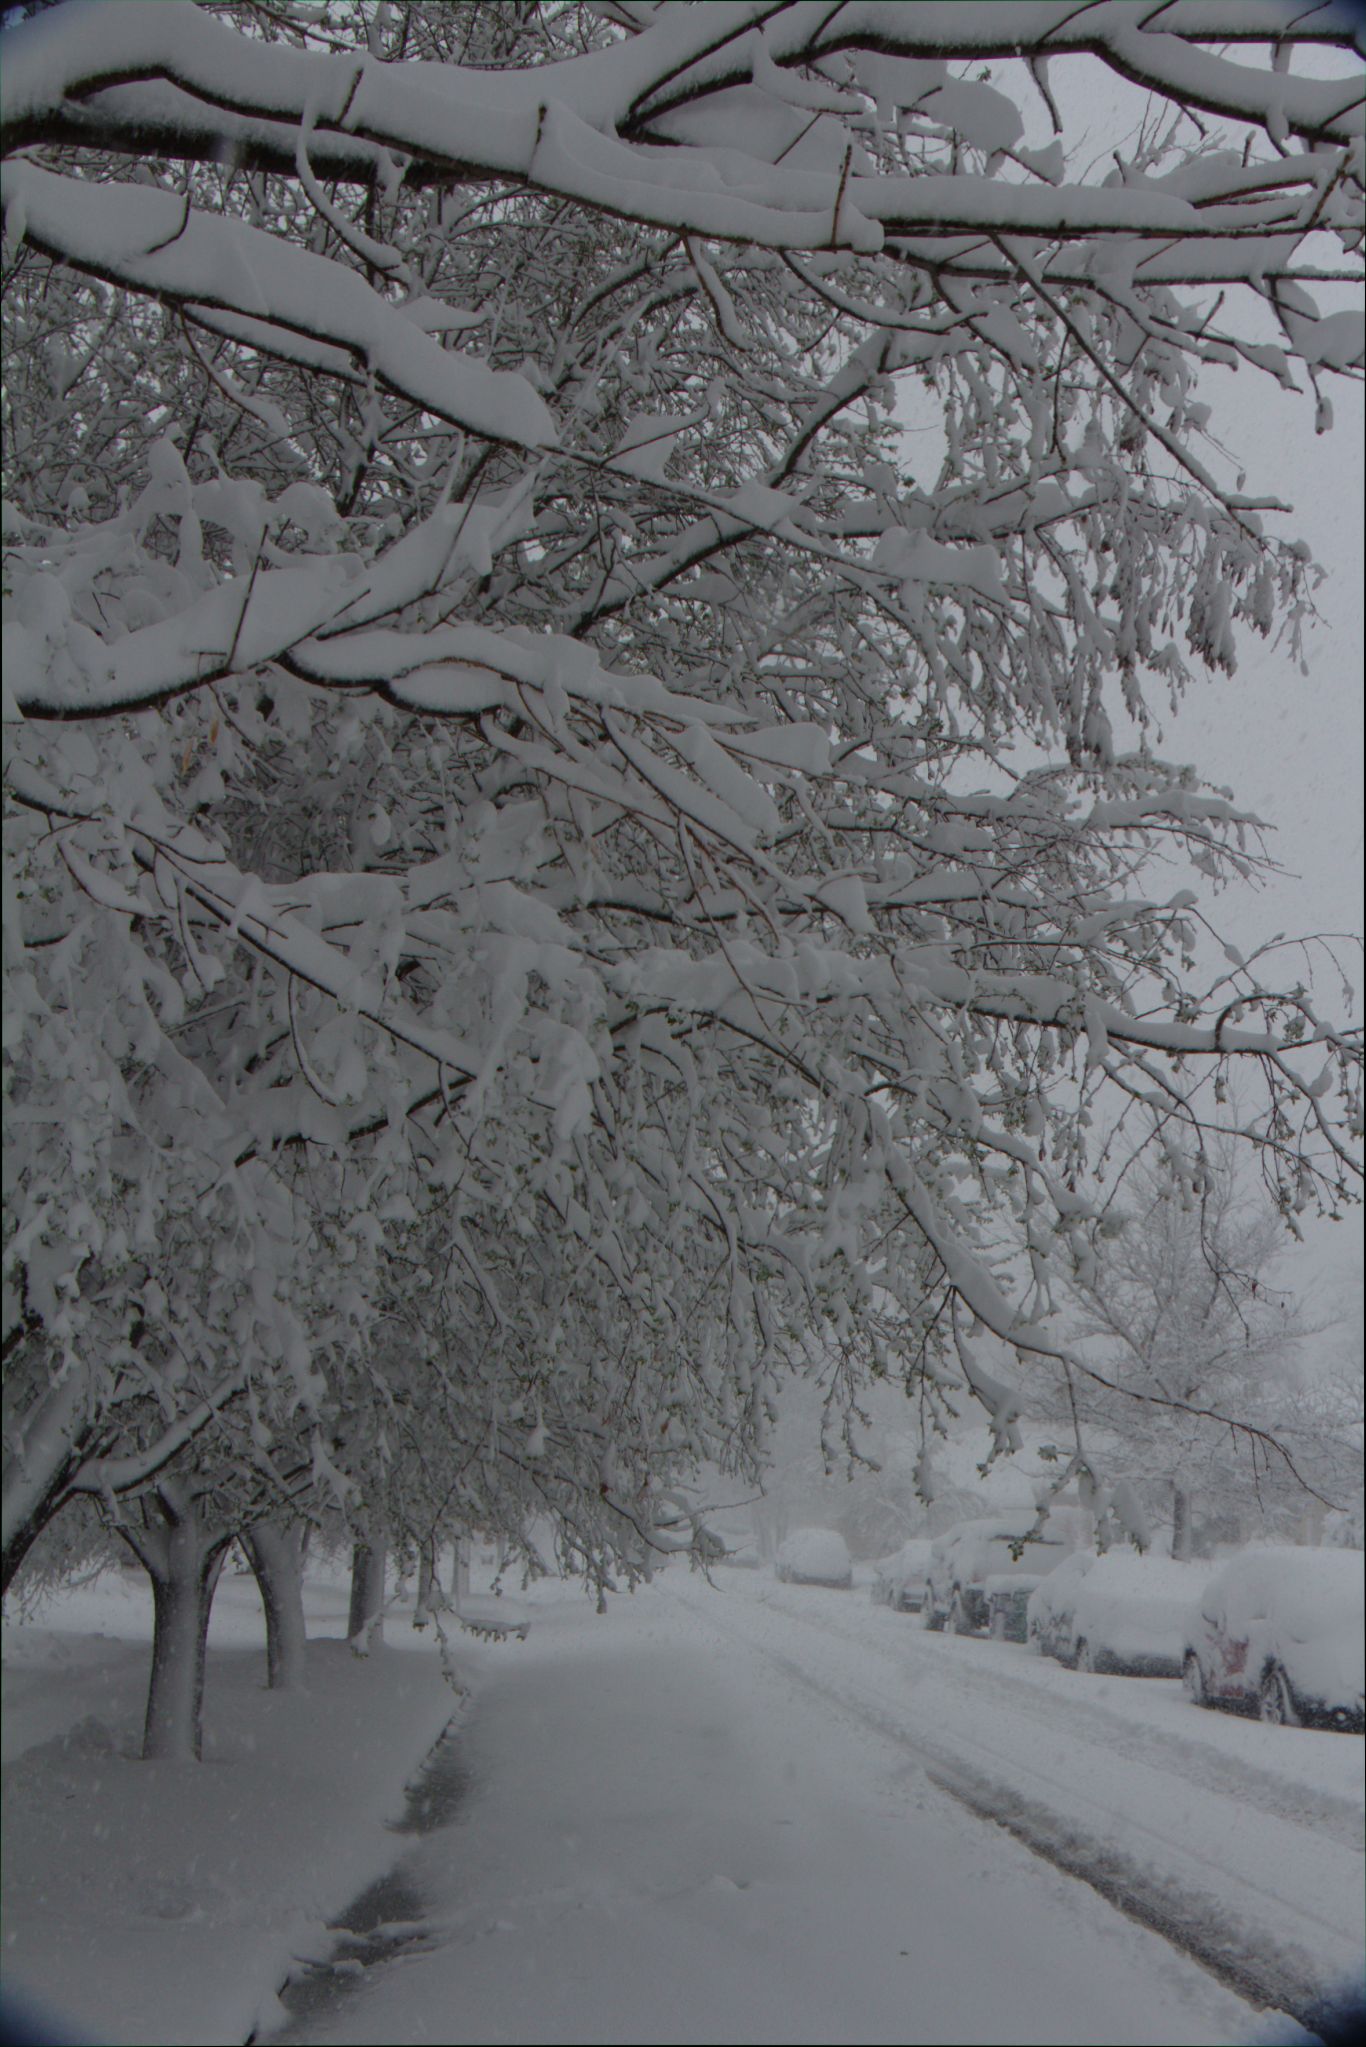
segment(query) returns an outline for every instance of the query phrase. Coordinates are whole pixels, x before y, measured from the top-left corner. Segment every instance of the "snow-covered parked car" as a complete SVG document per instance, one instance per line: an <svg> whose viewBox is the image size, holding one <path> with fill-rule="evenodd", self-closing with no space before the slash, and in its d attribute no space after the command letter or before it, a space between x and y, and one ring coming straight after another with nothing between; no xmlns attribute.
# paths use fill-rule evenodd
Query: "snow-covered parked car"
<svg viewBox="0 0 1366 2047"><path fill-rule="evenodd" d="M1131 1675L1173 1677L1181 1676L1191 1606L1204 1588L1213 1567L1206 1563L1183 1562L1122 1550L1099 1555L1089 1549L1076 1551L1029 1595L1026 1633L1032 1646L1080 1670Z"/></svg>
<svg viewBox="0 0 1366 2047"><path fill-rule="evenodd" d="M1076 1593L1083 1579L1097 1560L1096 1551L1082 1547L1069 1555L1029 1593L1027 1603L1026 1635L1029 1646L1037 1652L1067 1663L1072 1661L1072 1615Z"/></svg>
<svg viewBox="0 0 1366 2047"><path fill-rule="evenodd" d="M924 1601L931 1543L930 1537L909 1539L899 1550L875 1562L871 1599L896 1611L919 1611Z"/></svg>
<svg viewBox="0 0 1366 2047"><path fill-rule="evenodd" d="M1192 1702L1255 1711L1270 1724L1327 1726L1366 1732L1366 1630L1363 1623L1364 1574L1362 1552L1268 1546L1244 1551L1215 1571L1192 1608L1183 1657L1183 1679Z"/></svg>
<svg viewBox="0 0 1366 2047"><path fill-rule="evenodd" d="M835 1531L818 1528L804 1528L791 1533L780 1543L775 1560L775 1574L781 1582L849 1588L852 1583L852 1565L849 1551L842 1537Z"/></svg>
<svg viewBox="0 0 1366 2047"><path fill-rule="evenodd" d="M948 1624L955 1633L968 1635L992 1624L993 1606L1001 1618L997 1633L1012 1633L1011 1617L1022 1595L1030 1591L1088 1537L1087 1519L1079 1509L1053 1508L1039 1533L1031 1535L1037 1515L1035 1509L1023 1508L957 1524L931 1543L921 1615L923 1626L936 1631Z"/></svg>

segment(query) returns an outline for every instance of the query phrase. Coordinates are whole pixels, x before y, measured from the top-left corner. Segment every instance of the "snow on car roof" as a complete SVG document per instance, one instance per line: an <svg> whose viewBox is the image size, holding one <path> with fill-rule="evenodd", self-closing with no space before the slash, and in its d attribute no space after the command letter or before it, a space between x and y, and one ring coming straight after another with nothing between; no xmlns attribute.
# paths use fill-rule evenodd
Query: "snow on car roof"
<svg viewBox="0 0 1366 2047"><path fill-rule="evenodd" d="M1292 1624L1292 1634L1301 1639L1318 1630L1362 1625L1363 1590L1366 1582L1363 1553L1350 1551L1268 1546L1245 1550L1227 1561L1209 1585L1211 1597L1236 1597L1242 1606L1253 1600Z"/></svg>
<svg viewBox="0 0 1366 2047"><path fill-rule="evenodd" d="M958 1523L936 1538L933 1546L937 1550L946 1545L972 1539L991 1540L1004 1539L1011 1540L1029 1536L1039 1518L1039 1508L1022 1507ZM1082 1510L1074 1507L1055 1507L1049 1510L1041 1528L1031 1539L1039 1542L1054 1543L1075 1539L1083 1533Z"/></svg>
<svg viewBox="0 0 1366 2047"><path fill-rule="evenodd" d="M780 1544L779 1554L789 1561L805 1560L838 1561L848 1564L849 1554L844 1539L837 1531L821 1528L809 1527L790 1532Z"/></svg>
<svg viewBox="0 0 1366 2047"><path fill-rule="evenodd" d="M1132 1591L1147 1594L1167 1594L1188 1598L1196 1596L1210 1573L1210 1565L1164 1557L1155 1557L1125 1548L1094 1557L1092 1561L1101 1570L1098 1585L1103 1584L1106 1591Z"/></svg>
<svg viewBox="0 0 1366 2047"><path fill-rule="evenodd" d="M1038 1509L1020 1508L984 1517L959 1522L935 1539L935 1546L975 1536L987 1537L1004 1536L1011 1537L1025 1534L1038 1518Z"/></svg>

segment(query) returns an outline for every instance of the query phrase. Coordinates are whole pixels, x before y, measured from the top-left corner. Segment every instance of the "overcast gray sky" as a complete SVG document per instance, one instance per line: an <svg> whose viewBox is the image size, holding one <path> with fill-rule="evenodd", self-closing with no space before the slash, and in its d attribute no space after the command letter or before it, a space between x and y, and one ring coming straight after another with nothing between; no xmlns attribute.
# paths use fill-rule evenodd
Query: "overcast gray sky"
<svg viewBox="0 0 1366 2047"><path fill-rule="evenodd" d="M1210 780L1230 785L1240 802L1275 828L1269 848L1286 871L1258 890L1228 891L1209 906L1222 934L1245 952L1280 931L1292 936L1324 932L1357 934L1335 947L1357 994L1355 1016L1362 1013L1363 845L1363 495L1366 491L1362 388L1334 380L1335 427L1330 434L1314 436L1311 403L1244 374L1202 378L1222 424L1221 438L1248 457L1249 488L1268 486L1297 508L1286 527L1305 539L1328 576L1316 599L1322 620L1307 634L1307 677L1288 653L1244 634L1236 676L1217 678L1191 692L1167 727L1167 753L1194 761ZM1361 1211L1355 1209L1343 1224L1310 1225L1306 1251L1286 1261L1300 1285L1316 1282L1334 1292L1362 1270ZM1341 1015L1342 1000L1335 976L1320 963L1313 984L1321 1011ZM1307 976L1303 962L1286 957L1287 981Z"/></svg>
<svg viewBox="0 0 1366 2047"><path fill-rule="evenodd" d="M1327 576L1315 599L1322 618L1306 633L1306 676L1285 645L1274 647L1245 632L1234 677L1216 676L1192 689L1173 716L1164 703L1152 702L1164 736L1149 741L1170 760L1190 763L1272 827L1267 849L1284 870L1259 889L1235 887L1214 898L1204 876L1175 874L1170 887L1197 885L1202 908L1224 937L1247 955L1276 934L1354 933L1336 948L1355 992L1354 1020L1363 1009L1363 700L1366 690L1363 620L1363 501L1366 496L1366 446L1361 383L1334 376L1324 380L1336 414L1331 432L1315 434L1313 393L1293 394L1245 364L1238 372L1203 370L1199 395L1214 408L1209 430L1247 472L1247 491L1278 496L1293 506L1293 514L1273 523L1289 537L1303 538ZM1141 121L1148 96L1088 58L1053 61L1049 81L1062 109L1068 147L1082 165L1120 146ZM1361 1327L1362 1211L1354 1208L1343 1223L1305 1221L1305 1248L1289 1247L1278 1276L1283 1283L1318 1295L1325 1311L1339 1299ZM1309 982L1322 1013L1342 1018L1340 981L1323 960L1286 955L1285 982ZM1345 74L1354 61L1343 53L1302 48L1294 53L1296 71ZM1020 95L1030 144L1046 145L1052 131L1038 94ZM1325 310L1360 303L1349 287L1327 287L1319 294ZM1255 319L1259 310L1248 292L1234 322ZM1208 445L1197 450L1216 471L1227 467ZM1000 83L1018 96L1019 79L1000 71ZM1268 312L1264 340L1281 340Z"/></svg>

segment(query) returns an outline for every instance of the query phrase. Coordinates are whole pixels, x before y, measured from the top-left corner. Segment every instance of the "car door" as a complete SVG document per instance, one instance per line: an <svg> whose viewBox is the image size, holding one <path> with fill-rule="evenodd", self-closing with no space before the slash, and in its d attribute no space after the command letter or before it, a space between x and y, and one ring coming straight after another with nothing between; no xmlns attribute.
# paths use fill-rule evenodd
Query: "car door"
<svg viewBox="0 0 1366 2047"><path fill-rule="evenodd" d="M1210 1689L1222 1699L1240 1699L1246 1696L1249 1682L1248 1671L1252 1616L1250 1603L1245 1588L1236 1580L1225 1587L1222 1599L1218 1601L1211 1631L1207 1678Z"/></svg>

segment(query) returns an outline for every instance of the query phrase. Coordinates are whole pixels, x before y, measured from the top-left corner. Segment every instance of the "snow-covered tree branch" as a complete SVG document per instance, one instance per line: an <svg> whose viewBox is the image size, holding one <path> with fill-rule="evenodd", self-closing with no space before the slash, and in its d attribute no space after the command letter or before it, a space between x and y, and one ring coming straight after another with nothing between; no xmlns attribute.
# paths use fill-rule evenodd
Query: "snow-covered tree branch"
<svg viewBox="0 0 1366 2047"><path fill-rule="evenodd" d="M1239 1122L1285 1212L1350 1198L1359 1165L1360 1031L1249 963L1198 985L1198 900L1156 858L1249 884L1263 861L1255 818L1153 749L1152 707L1235 662L1240 632L1296 637L1313 595L1308 553L1205 435L1204 364L1313 387L1362 371L1362 318L1314 292L1360 276L1362 92L1357 74L1304 75L1299 50L1350 46L1336 10L1184 0L1146 15L1126 4L444 7L67 3L5 32L5 687L12 1168L6 1179L6 1317L18 1547L73 1492L150 1497L162 1444L292 1445L330 1489L430 1532L461 1470L490 1522L549 1507L583 1556L645 1559L649 1491L701 1456L752 1471L780 1363L877 1358L970 1387L1005 1433L1013 1394L973 1367L954 1315L1046 1352L1055 1282L1099 1256L1090 1103L1123 1099L1181 1177L1224 1118L1212 1084L1234 1062L1261 1074L1261 1104ZM1082 62L1146 88L1146 108L1101 164L1076 151L1054 86Z"/></svg>

